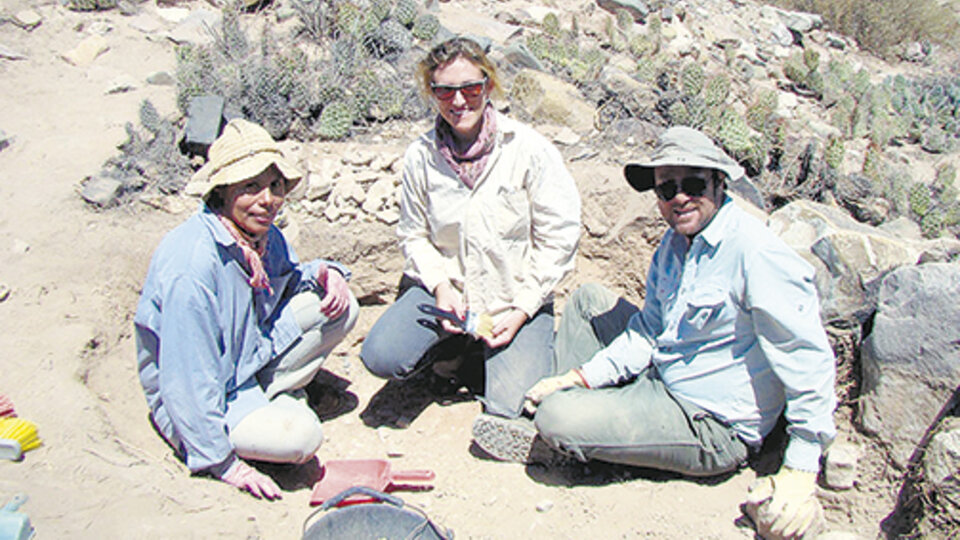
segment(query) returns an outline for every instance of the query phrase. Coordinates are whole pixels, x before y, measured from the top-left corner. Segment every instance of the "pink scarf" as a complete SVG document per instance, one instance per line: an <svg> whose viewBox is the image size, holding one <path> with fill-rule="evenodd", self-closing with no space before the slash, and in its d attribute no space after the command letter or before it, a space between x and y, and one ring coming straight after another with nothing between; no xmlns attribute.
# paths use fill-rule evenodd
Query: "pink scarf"
<svg viewBox="0 0 960 540"><path fill-rule="evenodd" d="M273 294L269 279L262 262L262 258L266 251L269 232L260 241L252 241L246 233L239 229L233 221L225 216L217 214L220 221L234 239L242 251L250 277L247 283L254 289L265 289L269 294Z"/></svg>
<svg viewBox="0 0 960 540"><path fill-rule="evenodd" d="M437 136L438 150L464 184L471 189L482 172L493 149L495 141L496 127L495 112L491 103L487 103L483 112L481 129L477 137L465 151L461 153L457 150L452 130L445 120L438 113L435 123L435 129Z"/></svg>

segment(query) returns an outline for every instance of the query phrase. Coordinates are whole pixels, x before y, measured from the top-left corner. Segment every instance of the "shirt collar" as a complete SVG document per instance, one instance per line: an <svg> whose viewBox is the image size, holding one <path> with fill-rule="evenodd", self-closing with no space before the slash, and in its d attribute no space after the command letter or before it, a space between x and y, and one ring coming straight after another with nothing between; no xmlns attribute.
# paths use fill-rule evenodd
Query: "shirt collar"
<svg viewBox="0 0 960 540"><path fill-rule="evenodd" d="M711 220L708 224L697 236L703 239L704 242L713 247L720 243L721 240L728 235L728 231L732 225L731 208L733 203L731 198L724 194L724 200Z"/></svg>
<svg viewBox="0 0 960 540"><path fill-rule="evenodd" d="M236 244L235 240L228 232L220 221L218 217L207 204L202 201L199 216L201 221L208 229L217 243L224 246L228 246Z"/></svg>

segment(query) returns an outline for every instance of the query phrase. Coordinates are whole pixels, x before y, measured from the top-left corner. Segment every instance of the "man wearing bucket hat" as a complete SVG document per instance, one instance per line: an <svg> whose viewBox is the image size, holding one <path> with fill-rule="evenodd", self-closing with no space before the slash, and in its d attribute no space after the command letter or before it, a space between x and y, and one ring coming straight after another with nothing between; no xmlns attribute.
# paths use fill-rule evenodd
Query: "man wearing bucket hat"
<svg viewBox="0 0 960 540"><path fill-rule="evenodd" d="M209 150L207 163L192 177L205 199L198 212L164 237L152 258L135 317L139 375L150 409L151 422L193 472L210 474L257 497L279 498L278 485L243 461L254 460L283 463L303 463L313 458L323 439L319 419L307 405L303 388L314 379L324 359L354 326L359 306L346 285L350 273L338 263L320 260L301 263L274 222L286 196L303 175L285 159L276 143L262 127L238 118L229 122Z"/></svg>
<svg viewBox="0 0 960 540"><path fill-rule="evenodd" d="M749 492L746 508L766 537L800 537L822 520L822 511L814 493L821 452L834 437L834 357L820 320L813 268L761 223L734 204L725 193L725 182L743 176L744 170L700 131L676 126L663 132L650 162L626 165L625 178L636 191L655 190L660 212L670 226L652 260L647 279L645 304L639 309L600 286L588 284L578 289L567 303L557 335L556 358L562 375L541 380L526 395L535 406L535 431L507 421L476 438L480 446L499 459L521 461L543 458L542 441L581 460L591 459L673 471L692 476L716 475L740 468L785 412L789 441L779 474L761 479Z"/></svg>

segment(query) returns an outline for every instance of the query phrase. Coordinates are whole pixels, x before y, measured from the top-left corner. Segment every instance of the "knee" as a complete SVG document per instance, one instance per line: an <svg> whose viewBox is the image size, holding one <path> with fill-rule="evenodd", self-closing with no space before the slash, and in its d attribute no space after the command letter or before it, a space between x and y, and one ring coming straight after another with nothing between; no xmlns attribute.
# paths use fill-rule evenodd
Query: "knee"
<svg viewBox="0 0 960 540"><path fill-rule="evenodd" d="M306 405L292 406L275 401L269 405L253 412L236 427L230 436L235 452L239 457L276 463L304 463L313 457L322 444L323 438L320 421Z"/></svg>
<svg viewBox="0 0 960 540"><path fill-rule="evenodd" d="M571 295L570 302L578 313L586 313L596 306L602 306L606 307L611 306L616 302L617 296L604 286L596 283L586 283L577 288Z"/></svg>
<svg viewBox="0 0 960 540"><path fill-rule="evenodd" d="M396 360L397 354L396 344L379 332L371 331L364 340L361 348L360 357L362 362L370 373L381 378L398 378L403 375L401 367Z"/></svg>
<svg viewBox="0 0 960 540"><path fill-rule="evenodd" d="M572 432L577 432L578 413L576 407L572 407L565 395L569 392L573 392L577 390L564 390L548 396L539 404L535 417L535 424L538 431L544 439L553 442L565 439Z"/></svg>

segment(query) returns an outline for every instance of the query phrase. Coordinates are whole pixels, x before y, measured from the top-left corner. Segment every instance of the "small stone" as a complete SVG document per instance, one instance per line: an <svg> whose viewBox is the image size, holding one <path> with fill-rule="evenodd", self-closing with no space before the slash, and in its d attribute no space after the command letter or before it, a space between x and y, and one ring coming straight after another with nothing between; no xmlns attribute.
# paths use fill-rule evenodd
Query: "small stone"
<svg viewBox="0 0 960 540"><path fill-rule="evenodd" d="M544 513L549 511L553 508L554 504L551 500L547 499L540 502L536 505L536 511L540 513Z"/></svg>
<svg viewBox="0 0 960 540"><path fill-rule="evenodd" d="M168 73L164 71L161 71L152 73L146 77L146 82L149 84L159 86L173 86L175 83L175 79Z"/></svg>
<svg viewBox="0 0 960 540"><path fill-rule="evenodd" d="M109 95L129 92L137 88L136 80L130 76L125 74L119 76L111 81L108 85L105 94Z"/></svg>
<svg viewBox="0 0 960 540"><path fill-rule="evenodd" d="M6 148L13 142L13 137L9 136L2 130L0 130L0 151Z"/></svg>
<svg viewBox="0 0 960 540"><path fill-rule="evenodd" d="M28 57L22 53L0 43L0 58L5 58L11 60L23 60Z"/></svg>
<svg viewBox="0 0 960 540"><path fill-rule="evenodd" d="M89 65L100 55L110 49L107 39L97 33L89 36L83 40L73 49L61 55L64 60L70 64L79 67L85 67Z"/></svg>
<svg viewBox="0 0 960 540"><path fill-rule="evenodd" d="M580 142L581 138L577 133L567 126L565 126L553 137L553 141L561 145L572 146Z"/></svg>
<svg viewBox="0 0 960 540"><path fill-rule="evenodd" d="M17 12L14 16L12 20L13 23L18 26L29 31L32 30L41 24L42 18L37 12L30 9L27 9Z"/></svg>
<svg viewBox="0 0 960 540"><path fill-rule="evenodd" d="M10 296L12 291L10 287L3 283L0 283L0 302L6 301Z"/></svg>
<svg viewBox="0 0 960 540"><path fill-rule="evenodd" d="M24 241L19 239L15 239L11 247L12 252L16 254L23 254L27 253L30 249L30 245Z"/></svg>
<svg viewBox="0 0 960 540"><path fill-rule="evenodd" d="M857 465L859 453L856 447L848 443L840 442L835 442L830 448L827 454L824 470L824 481L829 489L840 490L852 489L857 478Z"/></svg>
<svg viewBox="0 0 960 540"><path fill-rule="evenodd" d="M83 186L81 192L81 196L88 202L100 207L105 207L114 203L119 196L124 185L118 180L111 178L96 177L88 180Z"/></svg>

